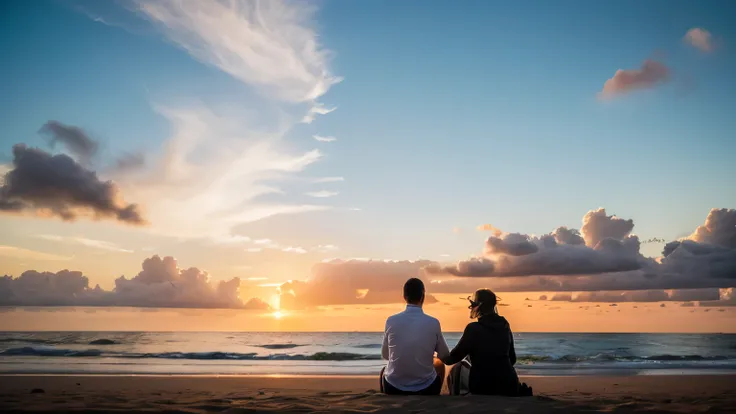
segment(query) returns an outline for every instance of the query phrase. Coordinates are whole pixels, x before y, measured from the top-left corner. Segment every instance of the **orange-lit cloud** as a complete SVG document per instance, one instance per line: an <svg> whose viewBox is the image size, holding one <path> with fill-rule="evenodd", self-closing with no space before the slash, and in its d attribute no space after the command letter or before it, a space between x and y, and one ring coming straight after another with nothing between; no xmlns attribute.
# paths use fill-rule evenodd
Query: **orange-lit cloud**
<svg viewBox="0 0 736 414"><path fill-rule="evenodd" d="M313 265L311 277L305 281L290 281L280 286L280 306L284 309L299 309L320 306L333 305L403 303L403 285L409 277L422 277L421 269L432 262L428 261L402 261L398 262L371 260L354 260L344 261L336 260ZM431 294L427 279L424 286L429 290L424 303L435 303L438 301Z"/></svg>
<svg viewBox="0 0 736 414"><path fill-rule="evenodd" d="M700 28L692 28L687 32L683 38L684 42L700 50L700 51L708 53L714 51L714 45L713 38L710 32L704 29Z"/></svg>
<svg viewBox="0 0 736 414"><path fill-rule="evenodd" d="M574 296L571 294L556 294L549 300L554 301L581 302L600 302L607 303L630 302L662 302L669 301L680 302L699 301L720 300L720 292L718 288L710 288L708 289L688 289L667 291L663 290L614 291L604 291L582 292L578 293Z"/></svg>
<svg viewBox="0 0 736 414"><path fill-rule="evenodd" d="M447 292L469 292L482 283L497 290L520 291L528 290L569 291L717 288L733 287L736 281L736 209L712 209L704 223L687 240L670 242L664 247L663 256L659 261L640 255L638 237L630 233L634 226L633 221L607 215L603 208L587 213L583 219L583 230L580 234L575 229L559 228L549 234L538 237L512 233L501 238L491 237L486 241L485 255L464 260L452 266L429 265L425 270L439 281L434 288ZM481 277L483 282L448 278L447 275Z"/></svg>
<svg viewBox="0 0 736 414"><path fill-rule="evenodd" d="M456 265L443 267L431 265L426 268L429 273L438 274L446 273L458 276L520 276L543 275L573 275L628 271L642 268L647 261L639 252L639 238L630 234L633 227L633 221L607 215L606 210L601 208L587 213L583 219L582 236L575 231L562 227L549 234L539 237L516 233L508 233L501 237L490 236L485 242L485 256L472 258L460 262Z"/></svg>
<svg viewBox="0 0 736 414"><path fill-rule="evenodd" d="M650 89L660 84L665 82L669 79L670 71L664 64L653 60L645 60L640 69L620 69L615 72L614 76L606 81L599 96L603 98L609 98L637 90Z"/></svg>
<svg viewBox="0 0 736 414"><path fill-rule="evenodd" d="M78 271L63 270L55 273L30 270L23 273L17 278L6 276L0 278L0 305L7 306L118 306L141 307L202 308L228 308L266 310L266 303L259 299L243 302L240 297L240 281L237 277L229 281L212 282L207 273L197 268L180 269L174 257L164 257L155 256L143 260L142 271L130 280L123 276L115 280L115 288L109 292L97 286L90 289L88 278Z"/></svg>
<svg viewBox="0 0 736 414"><path fill-rule="evenodd" d="M486 231L491 232L494 236L499 237L503 234L503 231L497 228L490 224L484 224L477 227L477 230L482 231Z"/></svg>

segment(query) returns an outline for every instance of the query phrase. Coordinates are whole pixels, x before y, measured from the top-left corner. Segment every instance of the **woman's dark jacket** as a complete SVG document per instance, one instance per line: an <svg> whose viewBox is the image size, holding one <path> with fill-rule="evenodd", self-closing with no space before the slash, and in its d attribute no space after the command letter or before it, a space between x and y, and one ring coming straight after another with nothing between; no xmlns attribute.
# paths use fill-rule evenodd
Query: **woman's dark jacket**
<svg viewBox="0 0 736 414"><path fill-rule="evenodd" d="M468 356L471 364L469 378L469 391L473 394L514 396L518 394L519 380L516 372L513 366L516 361L516 356L511 329L506 319L496 314L482 316L477 322L472 322L467 325L460 340L451 352L449 357L443 362L448 365L452 365L461 361Z"/></svg>

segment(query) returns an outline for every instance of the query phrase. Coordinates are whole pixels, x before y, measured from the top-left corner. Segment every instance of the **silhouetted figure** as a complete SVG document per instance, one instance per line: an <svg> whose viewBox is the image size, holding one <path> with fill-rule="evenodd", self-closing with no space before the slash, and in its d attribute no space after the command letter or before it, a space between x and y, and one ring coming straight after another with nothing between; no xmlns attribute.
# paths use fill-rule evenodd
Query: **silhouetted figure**
<svg viewBox="0 0 736 414"><path fill-rule="evenodd" d="M469 368L468 382L467 386L471 394L512 396L531 395L531 388L519 383L518 377L514 367L516 360L513 337L509 324L506 319L497 313L497 296L489 289L480 289L469 299L470 319L479 319L467 325L460 340L447 358L443 358L443 362L448 365L455 365L451 371L448 383L452 382L450 393L457 393L459 388L458 383L464 376ZM462 361L467 357L470 361Z"/></svg>

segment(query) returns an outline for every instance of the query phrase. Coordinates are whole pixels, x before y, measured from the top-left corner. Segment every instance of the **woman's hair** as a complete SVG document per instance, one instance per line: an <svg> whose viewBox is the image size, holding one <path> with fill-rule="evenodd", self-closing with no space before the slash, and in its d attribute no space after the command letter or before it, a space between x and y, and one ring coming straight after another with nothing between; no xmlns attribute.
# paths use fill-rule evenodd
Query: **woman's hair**
<svg viewBox="0 0 736 414"><path fill-rule="evenodd" d="M489 289L478 289L473 296L473 302L478 304L478 306L473 308L471 315L472 318L477 318L494 313L497 313L496 304L497 306L497 295Z"/></svg>

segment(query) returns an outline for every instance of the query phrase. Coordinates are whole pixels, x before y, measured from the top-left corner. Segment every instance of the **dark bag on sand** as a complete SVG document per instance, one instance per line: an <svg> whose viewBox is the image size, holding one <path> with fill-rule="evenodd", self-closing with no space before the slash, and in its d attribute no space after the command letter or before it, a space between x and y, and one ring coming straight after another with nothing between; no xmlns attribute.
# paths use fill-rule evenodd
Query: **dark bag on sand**
<svg viewBox="0 0 736 414"><path fill-rule="evenodd" d="M523 396L521 397L529 396L533 396L533 392L532 387L529 386L525 383L521 383L519 386L518 392L518 396Z"/></svg>
<svg viewBox="0 0 736 414"><path fill-rule="evenodd" d="M465 395L469 394L469 381L470 363L466 360L462 360L461 362L454 365L451 370L447 378L448 391L450 395Z"/></svg>
<svg viewBox="0 0 736 414"><path fill-rule="evenodd" d="M469 394L469 375L471 364L467 360L463 360L459 363L454 365L447 378L448 391L450 395L465 395ZM525 383L519 383L518 392L517 396L524 397L529 396L533 396L533 389Z"/></svg>

